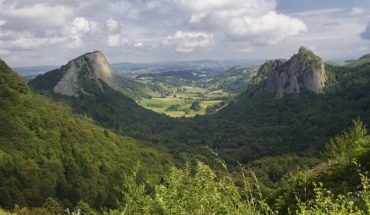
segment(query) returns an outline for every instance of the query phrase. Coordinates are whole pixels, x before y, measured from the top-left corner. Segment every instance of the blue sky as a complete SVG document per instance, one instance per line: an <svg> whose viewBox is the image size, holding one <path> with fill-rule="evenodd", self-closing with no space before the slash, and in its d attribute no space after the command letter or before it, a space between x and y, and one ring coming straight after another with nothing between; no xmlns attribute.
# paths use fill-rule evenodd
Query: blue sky
<svg viewBox="0 0 370 215"><path fill-rule="evenodd" d="M176 60L217 59L263 59L288 58L298 50L301 45L311 49L326 60L334 60L353 59L370 52L370 0L364 0L0 0L0 57L12 66L57 65L65 64L69 60L88 51L101 50L106 54L109 62L152 62Z"/></svg>

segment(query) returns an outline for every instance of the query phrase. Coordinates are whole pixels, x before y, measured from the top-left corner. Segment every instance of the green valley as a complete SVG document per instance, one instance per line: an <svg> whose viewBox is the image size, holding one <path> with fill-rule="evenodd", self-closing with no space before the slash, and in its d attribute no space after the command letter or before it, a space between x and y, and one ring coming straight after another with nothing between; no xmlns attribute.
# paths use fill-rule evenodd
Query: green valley
<svg viewBox="0 0 370 215"><path fill-rule="evenodd" d="M233 69L224 73L201 78L188 74L178 78L178 72L172 73L142 75L134 78L114 75L102 52L90 52L74 59L60 68L39 76L29 82L29 86L3 62L1 68L1 151L1 207L19 214L54 214L64 207L89 213L117 214L127 211L131 214L205 213L209 212L242 214L246 213L267 214L303 214L309 211L331 211L335 214L356 211L360 214L368 210L368 183L365 172L369 170L369 141L367 128L364 124L369 124L369 64L364 57L343 66L337 66L326 64L310 50L302 48L288 60L268 61L258 69ZM340 209L351 192L360 192L357 200ZM330 189L333 195L323 195L324 189ZM327 202L317 207L320 203L316 198L324 198Z"/></svg>
<svg viewBox="0 0 370 215"><path fill-rule="evenodd" d="M191 75L183 77L175 72L164 72L156 74L143 74L139 75L135 78L129 77L131 80L135 81L143 93L135 98L141 106L156 112L164 114L173 117L193 117L197 115L203 115L213 113L228 104L237 94L241 93L247 89L250 81L256 72L256 68L238 68L236 67L217 75L211 75L195 76ZM200 102L200 108L195 110L190 107L195 102ZM124 79L129 78L124 76ZM192 72L196 74L197 72Z"/></svg>
<svg viewBox="0 0 370 215"><path fill-rule="evenodd" d="M226 103L230 99L232 95L228 93L221 90L209 91L203 88L192 86L188 86L184 86L174 88L166 87L166 93L159 96L154 93L148 98L141 98L138 103L144 107L159 113L162 113L172 117L193 117L196 115L202 115L206 114L209 109L221 103ZM197 101L200 102L200 108L196 110L191 109L192 104Z"/></svg>

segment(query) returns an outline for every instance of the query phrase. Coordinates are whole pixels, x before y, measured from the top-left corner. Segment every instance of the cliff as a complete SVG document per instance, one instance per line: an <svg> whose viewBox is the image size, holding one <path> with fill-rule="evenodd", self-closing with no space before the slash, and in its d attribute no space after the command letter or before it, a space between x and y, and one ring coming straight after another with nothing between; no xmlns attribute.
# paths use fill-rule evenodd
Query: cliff
<svg viewBox="0 0 370 215"><path fill-rule="evenodd" d="M55 93L67 96L72 96L77 97L83 94L88 95L88 91L86 90L88 87L95 86L103 92L103 89L101 81L113 88L116 89L118 88L114 75L103 53L98 51L87 53L70 61L65 65L60 68L39 76L30 82L30 84L33 88L38 90L42 89L47 90L51 90Z"/></svg>
<svg viewBox="0 0 370 215"><path fill-rule="evenodd" d="M286 94L299 93L303 90L307 90L319 94L323 92L327 79L325 68L325 65L321 58L317 56L311 51L303 47L301 47L298 53L292 56L292 58L287 61L283 60L268 61L261 66L254 80L256 86L258 86L254 93L255 96L268 93L269 94L274 94L277 98L281 98Z"/></svg>

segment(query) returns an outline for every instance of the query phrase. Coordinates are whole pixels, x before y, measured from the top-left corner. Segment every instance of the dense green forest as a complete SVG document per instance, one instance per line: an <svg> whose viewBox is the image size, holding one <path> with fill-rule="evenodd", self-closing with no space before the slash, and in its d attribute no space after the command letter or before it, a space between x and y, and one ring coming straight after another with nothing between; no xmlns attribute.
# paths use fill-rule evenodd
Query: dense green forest
<svg viewBox="0 0 370 215"><path fill-rule="evenodd" d="M149 179L154 183L159 181L167 166L173 163L173 158L164 149L144 146L141 142L131 138L118 135L113 131L98 126L89 118L72 114L70 109L64 104L53 101L45 97L34 95L22 79L8 68L2 60L0 66L0 102L1 106L0 113L0 203L3 208L11 209L16 204L20 206L41 206L48 197L56 198L65 206L74 206L78 201L83 200L93 207L97 208L104 207L114 207L117 201L121 199L119 191L115 190L114 184L119 184L124 174L129 172L138 161L143 167L142 177Z"/></svg>
<svg viewBox="0 0 370 215"><path fill-rule="evenodd" d="M358 119L353 122L353 126L335 137L326 145L325 156L330 160L321 163L311 169L294 171L282 181L281 186L269 198L263 195L258 180L253 172L243 169L239 172L240 176L238 181L228 171L226 166L222 175L216 173L208 166L201 162L191 163L180 169L172 167L162 181L153 188L148 187L142 180L139 173L146 169L138 165L133 168L129 174L125 175L119 189L123 198L116 209L104 209L99 212L90 207L86 202L79 201L76 206L67 210L73 213L90 214L97 214L101 213L110 215L123 214L254 214L370 214L370 181L366 171L370 166L369 152L370 140L367 129L363 122ZM42 206L37 208L16 207L13 214L63 214L63 207L61 203L52 198L48 198ZM0 214L11 214L1 210Z"/></svg>

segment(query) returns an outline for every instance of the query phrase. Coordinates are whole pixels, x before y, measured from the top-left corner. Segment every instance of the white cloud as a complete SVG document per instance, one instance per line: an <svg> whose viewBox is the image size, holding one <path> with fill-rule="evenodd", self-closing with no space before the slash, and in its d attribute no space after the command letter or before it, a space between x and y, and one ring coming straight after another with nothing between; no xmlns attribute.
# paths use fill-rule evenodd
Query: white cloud
<svg viewBox="0 0 370 215"><path fill-rule="evenodd" d="M58 44L65 42L65 39L63 38L55 37L47 38L49 37L39 38L32 36L21 36L16 39L12 43L14 47L24 48L29 49L27 48L32 48L45 47Z"/></svg>
<svg viewBox="0 0 370 215"><path fill-rule="evenodd" d="M119 29L119 23L115 20L111 18L107 20L106 25L108 32L113 33L117 32Z"/></svg>
<svg viewBox="0 0 370 215"><path fill-rule="evenodd" d="M143 43L142 42L138 42L132 45L135 47L143 47Z"/></svg>
<svg viewBox="0 0 370 215"><path fill-rule="evenodd" d="M213 42L213 34L209 34L201 32L188 32L178 31L173 35L169 35L165 41L164 39L164 44L167 45L175 45L176 47L175 51L180 52L190 52L198 48L204 48L210 46Z"/></svg>
<svg viewBox="0 0 370 215"><path fill-rule="evenodd" d="M108 46L111 47L117 47L128 44L129 41L123 37L119 34L115 34L111 35L108 35L107 42Z"/></svg>
<svg viewBox="0 0 370 215"><path fill-rule="evenodd" d="M200 29L206 29L210 31L215 31L222 32L232 40L246 40L252 43L259 44L274 44L288 38L299 34L300 33L307 31L307 27L303 21L283 14L278 13L274 10L276 6L275 1L269 0L207 0L203 1L187 0L181 0L182 4L193 10L192 11L189 19L189 23L193 28Z"/></svg>
<svg viewBox="0 0 370 215"><path fill-rule="evenodd" d="M72 48L74 48L81 47L83 44L83 39L85 35L86 34L90 32L95 32L97 29L97 23L93 21L91 21L83 17L76 17L73 21L72 26L69 33L69 37L74 41L70 44L68 45Z"/></svg>
<svg viewBox="0 0 370 215"><path fill-rule="evenodd" d="M355 16L363 14L365 11L365 9L361 8L354 7L353 9L352 7L351 14L353 16Z"/></svg>
<svg viewBox="0 0 370 215"><path fill-rule="evenodd" d="M275 0L204 0L200 1L194 0L177 0L183 7L189 9L192 13L204 12L209 13L213 11L219 12L221 11L228 12L232 11L238 13L243 12L241 13L253 16L260 15L272 10L277 6Z"/></svg>
<svg viewBox="0 0 370 215"><path fill-rule="evenodd" d="M285 39L296 35L302 32L307 32L307 27L301 20L289 17L285 15L277 14L274 10L269 12L261 17L237 17L229 20L226 34L232 39L237 40L248 40L253 43L258 44L275 44Z"/></svg>
<svg viewBox="0 0 370 215"><path fill-rule="evenodd" d="M62 5L51 5L43 4L39 3L31 5L25 4L24 5L20 4L19 5L10 3L6 4L0 4L0 18L7 20L7 27L11 29L17 29L28 30L32 31L39 30L45 28L51 28L60 27L66 24L71 16L73 15L73 9Z"/></svg>
<svg viewBox="0 0 370 215"><path fill-rule="evenodd" d="M360 49L367 46L370 39L370 27L366 25L370 5L352 3L324 4L318 3L313 7L287 8L277 0L93 0L0 0L0 49L10 51L0 51L18 65L33 64L59 64L86 51L97 50L104 50L108 58L116 58L116 63L122 59L129 61L143 61L193 59L206 57L213 58L263 58L288 57L300 46L315 46L324 57L333 57L354 56L365 51ZM41 56L50 56L50 52L56 53L52 61ZM171 49L180 52L193 52L187 55L172 53Z"/></svg>
<svg viewBox="0 0 370 215"><path fill-rule="evenodd" d="M362 40L359 36L364 30L364 23L363 25L364 18L360 16L349 16L349 9L341 8L332 8L328 9L322 9L295 13L294 16L304 21L310 30L306 33L290 39L276 45L275 46L285 51L290 47L295 47L296 50L300 46L310 47L311 48L316 47L316 52L325 59L336 60L343 60L352 58L356 58L364 53L363 51L359 51L359 47L367 46L366 41Z"/></svg>

